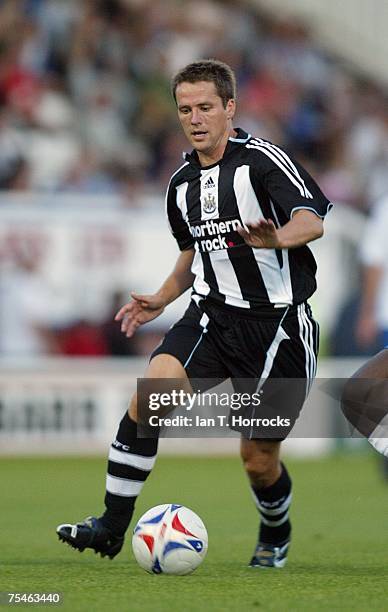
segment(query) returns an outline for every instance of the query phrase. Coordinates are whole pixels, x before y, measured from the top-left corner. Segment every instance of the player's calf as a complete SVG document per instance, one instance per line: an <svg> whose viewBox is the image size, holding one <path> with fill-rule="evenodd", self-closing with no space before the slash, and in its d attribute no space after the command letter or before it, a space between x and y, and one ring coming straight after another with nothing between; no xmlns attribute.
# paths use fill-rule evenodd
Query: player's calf
<svg viewBox="0 0 388 612"><path fill-rule="evenodd" d="M289 518L289 512L292 496L291 490L292 486L291 480L285 467L279 460L280 443L274 441L242 440L241 453L245 468L250 481L252 494L261 519L259 529L258 539L253 556L250 562L250 567L267 567L280 568L285 565L291 536L291 524Z"/></svg>

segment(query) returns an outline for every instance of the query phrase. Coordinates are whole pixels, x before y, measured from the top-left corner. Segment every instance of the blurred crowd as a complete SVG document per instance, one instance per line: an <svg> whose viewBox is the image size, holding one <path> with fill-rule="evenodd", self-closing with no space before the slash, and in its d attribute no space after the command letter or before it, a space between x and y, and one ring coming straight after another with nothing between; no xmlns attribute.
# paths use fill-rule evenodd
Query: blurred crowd
<svg viewBox="0 0 388 612"><path fill-rule="evenodd" d="M367 213L378 199L388 191L388 104L385 90L359 73L354 68L323 50L314 39L314 33L298 20L271 17L259 8L259 3L243 0L0 0L0 190L53 194L116 195L122 207L137 208L144 202L160 201L171 173L180 163L182 151L188 147L177 125L176 112L170 93L170 79L180 67L196 59L212 57L228 62L236 72L238 87L238 112L235 125L287 148L312 173L329 199ZM78 321L63 331L50 317L49 297L32 282L27 262L17 262L18 272L2 283L21 311L23 300L32 317L23 333L18 324L17 307L8 299L10 341L15 355L15 336L24 337L21 346L26 354L26 331L33 333L30 353L49 353L95 355L147 353L157 337L147 341L147 335L130 343L120 340L110 318L119 302L117 295L112 296L112 312L106 321L95 327L86 321ZM27 294L20 294L24 279ZM37 302L31 297L41 294Z"/></svg>
<svg viewBox="0 0 388 612"><path fill-rule="evenodd" d="M384 93L374 84L365 80L322 51L307 28L297 21L271 18L247 0L1 0L0 5L0 189L121 194L123 205L136 207L142 194L164 190L168 177L179 161L186 144L177 128L175 109L169 93L170 78L182 65L201 57L215 57L229 63L235 70L238 82L238 124L251 132L284 145L311 169L330 199L366 210L388 187L386 167L388 160L388 110Z"/></svg>

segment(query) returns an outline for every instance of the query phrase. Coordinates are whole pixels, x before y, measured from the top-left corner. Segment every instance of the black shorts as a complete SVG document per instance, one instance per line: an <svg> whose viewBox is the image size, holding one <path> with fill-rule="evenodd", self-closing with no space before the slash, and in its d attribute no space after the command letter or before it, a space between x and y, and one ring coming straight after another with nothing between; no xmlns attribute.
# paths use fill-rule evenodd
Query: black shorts
<svg viewBox="0 0 388 612"><path fill-rule="evenodd" d="M272 398L276 387L278 395L275 408L286 412L291 411L293 424L301 409L316 371L319 336L319 326L312 316L310 305L306 303L279 309L270 307L257 312L217 304L204 299L198 305L192 300L184 315L167 333L162 342L152 354L151 359L160 354L170 354L177 358L185 369L189 379L201 380L201 391L214 387L214 380L220 381L230 378L236 391L248 379L252 380L253 387L269 385L274 378L284 381L296 379L301 383L292 385L292 395L289 387L276 382L271 392ZM255 437L251 431L250 437Z"/></svg>

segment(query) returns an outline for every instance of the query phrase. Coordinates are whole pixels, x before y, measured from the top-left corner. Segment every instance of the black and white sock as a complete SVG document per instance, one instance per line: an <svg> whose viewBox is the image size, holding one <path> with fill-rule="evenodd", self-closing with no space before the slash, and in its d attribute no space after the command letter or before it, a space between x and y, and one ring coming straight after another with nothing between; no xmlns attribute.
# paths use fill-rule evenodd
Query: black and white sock
<svg viewBox="0 0 388 612"><path fill-rule="evenodd" d="M105 527L109 528L115 535L120 536L124 535L132 517L136 500L141 491L143 486L155 463L158 444L158 438L137 438L137 423L130 418L126 412L120 424L116 438L110 447L107 473L105 502L106 510L100 519Z"/></svg>
<svg viewBox="0 0 388 612"><path fill-rule="evenodd" d="M292 497L292 483L288 473L284 465L282 463L282 472L278 480L272 485L268 487L259 489L252 487L253 497L260 514L261 520L259 534L259 542L264 543L279 544L289 539L291 531L291 524L289 518L289 509Z"/></svg>

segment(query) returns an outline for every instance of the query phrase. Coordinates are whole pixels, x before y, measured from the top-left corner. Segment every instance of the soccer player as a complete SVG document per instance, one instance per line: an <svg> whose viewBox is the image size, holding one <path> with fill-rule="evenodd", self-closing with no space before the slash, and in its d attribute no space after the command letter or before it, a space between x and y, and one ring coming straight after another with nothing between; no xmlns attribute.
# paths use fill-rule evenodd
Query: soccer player
<svg viewBox="0 0 388 612"><path fill-rule="evenodd" d="M306 380L304 396L315 373L319 331L307 301L316 289L316 264L307 243L323 236L323 219L331 205L307 172L277 146L232 126L236 107L235 77L229 66L214 60L201 60L186 66L173 79L172 90L181 126L193 150L172 177L167 189L166 206L170 227L181 251L174 269L158 291L151 295L131 294L132 300L120 309L116 317L126 335L130 338L138 327L159 316L166 306L191 288L190 304L182 319L169 330L160 346L152 354L145 377L156 379L243 379L294 378ZM109 453L104 515L74 525L64 524L57 529L60 538L79 550L90 548L112 558L120 551L133 512L136 499L154 464L157 452L157 439L137 437L137 398L135 394L121 423ZM241 456L261 519L257 544L250 565L254 567L284 567L292 531L288 513L291 501L291 478L279 457L280 439L254 439L246 435L241 438Z"/></svg>

